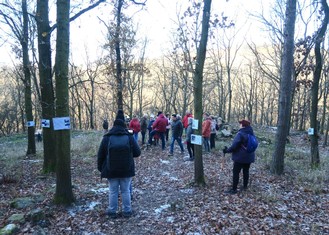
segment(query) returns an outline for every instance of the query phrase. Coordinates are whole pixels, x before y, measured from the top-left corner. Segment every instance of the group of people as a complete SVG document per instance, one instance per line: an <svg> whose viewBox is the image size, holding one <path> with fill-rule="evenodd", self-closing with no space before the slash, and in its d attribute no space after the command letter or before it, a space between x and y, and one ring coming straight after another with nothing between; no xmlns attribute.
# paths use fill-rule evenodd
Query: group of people
<svg viewBox="0 0 329 235"><path fill-rule="evenodd" d="M185 131L185 141L187 150L189 154L189 160L194 160L194 145L192 140L193 128L193 115L188 111L182 120L179 114L174 114L165 116L162 112L158 112L156 119L152 114L149 120L146 114L139 120L137 116L134 116L127 127L122 110L119 110L112 128L104 134L97 156L98 169L101 173L101 178L107 178L109 183L109 205L107 213L111 218L117 218L119 188L121 192L123 216L128 217L132 216L131 199L131 192L132 188L131 184L132 178L135 174L134 158L140 156L141 152L138 142L138 135L141 131L142 139L142 144L145 144L146 132L149 131L149 135L147 144L151 145L153 141L153 137L157 135L161 139L162 145L162 150L165 150L165 141L169 139L168 134L171 129L171 140L169 156L173 156L175 140L177 142L182 153L184 153L184 149L182 137ZM229 194L236 194L239 180L240 171L243 170L243 185L242 190L246 190L248 187L250 165L255 159L255 152L250 153L246 152L244 147L247 143L249 134L253 135L253 131L248 120L240 120L240 128L230 147L226 147L222 150L224 154L228 153L232 153L233 167L233 181L232 188L225 192ZM220 125L215 118L207 113L204 113L204 119L202 123L202 134L204 150L209 153L211 148L215 148L215 137ZM127 136L128 146L129 151L123 151L122 146L116 150L113 146L117 143L122 145L124 136ZM102 126L108 128L108 123Z"/></svg>

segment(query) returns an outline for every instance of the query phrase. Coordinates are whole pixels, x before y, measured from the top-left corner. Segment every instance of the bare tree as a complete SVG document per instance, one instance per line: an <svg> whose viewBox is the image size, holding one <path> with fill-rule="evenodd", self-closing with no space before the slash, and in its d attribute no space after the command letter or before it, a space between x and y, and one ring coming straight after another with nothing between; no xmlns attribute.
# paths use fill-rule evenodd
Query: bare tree
<svg viewBox="0 0 329 235"><path fill-rule="evenodd" d="M291 107L291 96L293 69L294 40L295 23L296 15L296 0L287 0L286 7L286 16L284 32L284 40L282 62L280 83L278 123L278 129L276 134L275 143L275 147L272 158L273 160L271 168L271 171L276 174L281 175L284 169L284 156L285 150L286 138L289 132L290 109Z"/></svg>

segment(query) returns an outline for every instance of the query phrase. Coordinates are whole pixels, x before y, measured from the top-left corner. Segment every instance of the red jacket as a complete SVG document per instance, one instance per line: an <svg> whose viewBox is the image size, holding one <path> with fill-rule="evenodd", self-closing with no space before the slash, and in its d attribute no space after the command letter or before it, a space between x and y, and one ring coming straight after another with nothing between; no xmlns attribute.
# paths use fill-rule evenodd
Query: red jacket
<svg viewBox="0 0 329 235"><path fill-rule="evenodd" d="M159 132L166 132L166 127L168 124L168 119L162 114L160 114L155 121L152 126L153 130L155 130Z"/></svg>
<svg viewBox="0 0 329 235"><path fill-rule="evenodd" d="M204 122L203 120L202 127L202 137L207 137L209 138L211 134L211 118L207 118Z"/></svg>
<svg viewBox="0 0 329 235"><path fill-rule="evenodd" d="M185 129L186 128L188 127L188 119L189 117L193 118L193 115L191 114L186 114L183 118L182 122Z"/></svg>
<svg viewBox="0 0 329 235"><path fill-rule="evenodd" d="M130 121L129 125L129 129L132 129L134 133L136 133L140 132L141 128L140 123L138 119L139 118L134 118Z"/></svg>

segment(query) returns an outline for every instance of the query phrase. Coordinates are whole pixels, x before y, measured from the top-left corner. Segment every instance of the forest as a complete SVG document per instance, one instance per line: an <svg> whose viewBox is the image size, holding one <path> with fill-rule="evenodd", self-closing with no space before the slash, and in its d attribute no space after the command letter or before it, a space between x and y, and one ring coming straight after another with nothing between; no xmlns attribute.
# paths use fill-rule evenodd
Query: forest
<svg viewBox="0 0 329 235"><path fill-rule="evenodd" d="M176 10L171 32L168 36L170 47L157 57L149 56L150 41L146 35L141 35L135 17L147 11L150 0L95 0L87 1L71 0L45 1L23 0L1 0L0 5L0 47L9 46L14 60L0 66L0 188L0 228L7 229L8 225L14 225L13 233L26 234L180 234L266 234L270 233L307 234L329 234L326 222L328 211L328 154L327 150L329 126L328 106L329 82L328 70L329 66L327 26L329 19L329 9L326 0L275 0L248 14L248 20L230 14L221 1L203 0L186 0ZM134 182L137 216L128 220L108 221L103 213L106 203L105 181L100 181L95 163L97 151L102 135L102 121L107 118L112 125L118 109L124 110L126 118L148 116L159 112L183 115L190 110L198 121L206 112L225 121L235 135L238 120L249 119L260 141L250 190L231 197L223 195L223 187L229 187L232 177L230 157L222 153L222 148L230 144L233 137L225 137L217 132L216 149L208 155L202 151L202 146L195 146L196 157L194 162L188 163L176 156L170 159L157 147L147 150L142 147L142 158L137 160L138 172ZM70 26L87 14L91 14L105 32L97 59L90 57L87 48L79 48L86 56L80 61L72 49ZM246 30L247 22L261 25L259 32L260 41L249 39L248 34L258 33ZM28 198L27 206L17 207L13 199ZM14 214L24 215L20 220L9 219ZM56 121L67 122L65 126L58 129ZM42 132L42 143L37 142L35 136ZM201 134L201 124L195 132ZM4 229L0 234L7 234Z"/></svg>

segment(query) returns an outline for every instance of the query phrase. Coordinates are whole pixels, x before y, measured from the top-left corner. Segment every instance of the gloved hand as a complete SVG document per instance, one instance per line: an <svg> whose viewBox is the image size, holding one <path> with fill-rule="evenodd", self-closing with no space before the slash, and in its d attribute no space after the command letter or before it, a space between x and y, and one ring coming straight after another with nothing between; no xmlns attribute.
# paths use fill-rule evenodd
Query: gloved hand
<svg viewBox="0 0 329 235"><path fill-rule="evenodd" d="M228 147L226 145L223 150L222 150L224 154L228 152Z"/></svg>

